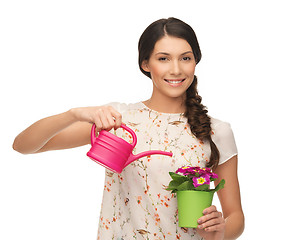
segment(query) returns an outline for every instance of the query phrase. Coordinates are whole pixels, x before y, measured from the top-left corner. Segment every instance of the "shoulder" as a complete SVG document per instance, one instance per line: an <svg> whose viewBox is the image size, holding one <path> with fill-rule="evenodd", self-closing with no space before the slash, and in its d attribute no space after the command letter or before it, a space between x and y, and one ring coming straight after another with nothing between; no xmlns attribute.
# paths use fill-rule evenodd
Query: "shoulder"
<svg viewBox="0 0 298 240"><path fill-rule="evenodd" d="M220 119L211 118L211 123L212 133L211 137L213 141L216 145L220 153L219 165L225 162L238 153L236 144L233 132L230 123L219 120Z"/></svg>
<svg viewBox="0 0 298 240"><path fill-rule="evenodd" d="M227 135L231 134L232 131L230 123L224 121L211 117L211 127L213 135L214 135L218 137L223 137Z"/></svg>
<svg viewBox="0 0 298 240"><path fill-rule="evenodd" d="M235 143L234 135L231 127L230 123L214 118L211 117L211 125L212 133L211 137L215 144L219 146L221 145L225 145L230 142L231 143Z"/></svg>

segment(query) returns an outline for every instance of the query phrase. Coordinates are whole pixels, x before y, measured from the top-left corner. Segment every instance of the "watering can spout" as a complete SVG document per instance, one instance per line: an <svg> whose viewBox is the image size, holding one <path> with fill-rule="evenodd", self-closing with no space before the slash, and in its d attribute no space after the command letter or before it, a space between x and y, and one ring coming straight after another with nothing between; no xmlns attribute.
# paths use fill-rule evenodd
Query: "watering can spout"
<svg viewBox="0 0 298 240"><path fill-rule="evenodd" d="M168 152L157 150L151 150L149 151L142 152L140 153L135 155L131 153L124 167L125 167L134 161L140 158L151 155L157 154L164 155L172 157L173 153L172 152Z"/></svg>

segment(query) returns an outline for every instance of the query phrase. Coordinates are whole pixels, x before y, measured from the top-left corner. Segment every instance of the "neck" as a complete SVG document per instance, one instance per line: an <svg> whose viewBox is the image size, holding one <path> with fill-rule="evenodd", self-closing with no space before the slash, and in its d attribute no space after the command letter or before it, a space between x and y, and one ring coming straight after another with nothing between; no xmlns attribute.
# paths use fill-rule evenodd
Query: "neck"
<svg viewBox="0 0 298 240"><path fill-rule="evenodd" d="M184 98L166 98L160 99L162 98L156 98L152 96L151 98L143 102L146 106L153 110L160 112L167 113L184 113L186 109L184 102Z"/></svg>

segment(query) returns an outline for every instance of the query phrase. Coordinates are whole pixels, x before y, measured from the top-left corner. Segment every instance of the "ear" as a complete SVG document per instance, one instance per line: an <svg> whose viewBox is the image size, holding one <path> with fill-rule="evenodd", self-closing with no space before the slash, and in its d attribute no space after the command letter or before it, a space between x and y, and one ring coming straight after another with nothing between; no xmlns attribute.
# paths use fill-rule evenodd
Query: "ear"
<svg viewBox="0 0 298 240"><path fill-rule="evenodd" d="M144 71L146 72L150 72L150 69L148 65L148 60L145 60L143 61L141 66Z"/></svg>

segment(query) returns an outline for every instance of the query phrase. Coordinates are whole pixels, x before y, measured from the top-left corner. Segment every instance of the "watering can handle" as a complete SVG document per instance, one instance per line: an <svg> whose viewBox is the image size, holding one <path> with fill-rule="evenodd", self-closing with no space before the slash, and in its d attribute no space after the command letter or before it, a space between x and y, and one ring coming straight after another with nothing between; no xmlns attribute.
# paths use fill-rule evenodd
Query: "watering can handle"
<svg viewBox="0 0 298 240"><path fill-rule="evenodd" d="M125 125L123 124L122 123L120 127L124 129L130 133L132 135L133 141L131 144L133 148L134 148L137 142L137 138L135 132L131 129Z"/></svg>
<svg viewBox="0 0 298 240"><path fill-rule="evenodd" d="M124 129L129 132L132 136L133 138L133 142L131 144L133 147L134 148L137 142L137 138L135 132L131 129L125 125L123 124L122 123L120 127ZM94 124L92 125L91 134L91 145L93 146L94 143L96 139L96 125Z"/></svg>

